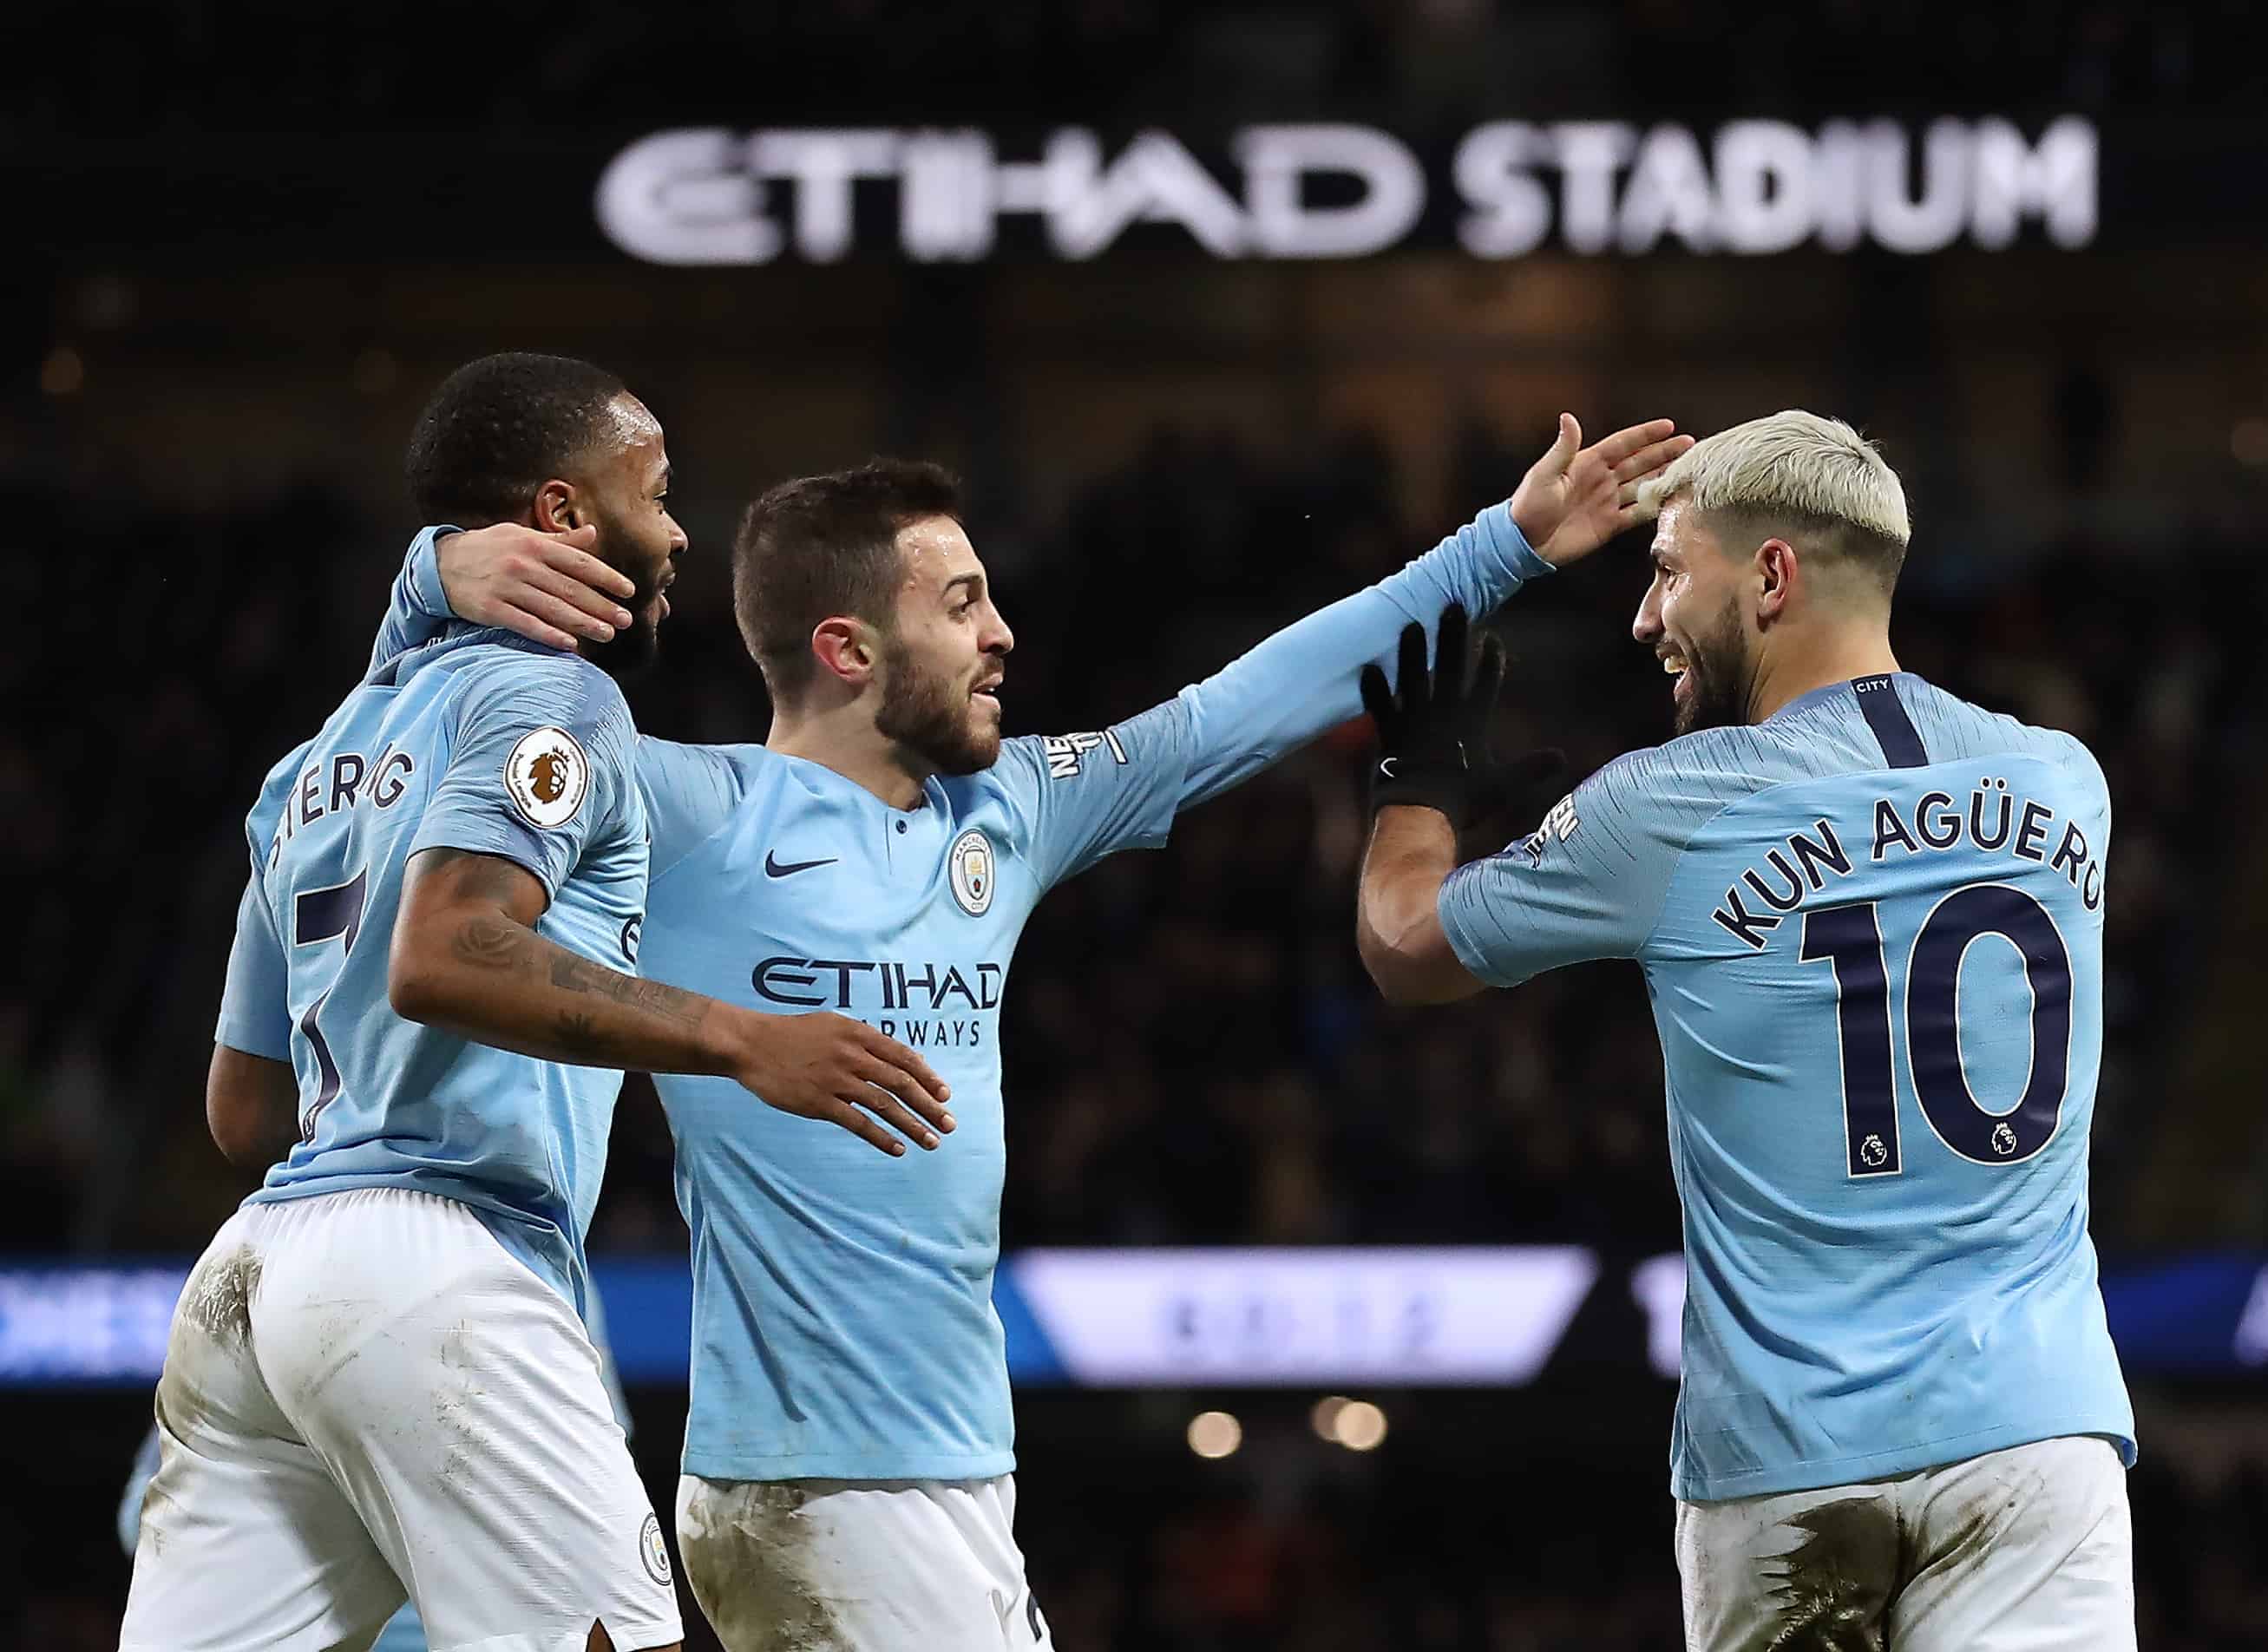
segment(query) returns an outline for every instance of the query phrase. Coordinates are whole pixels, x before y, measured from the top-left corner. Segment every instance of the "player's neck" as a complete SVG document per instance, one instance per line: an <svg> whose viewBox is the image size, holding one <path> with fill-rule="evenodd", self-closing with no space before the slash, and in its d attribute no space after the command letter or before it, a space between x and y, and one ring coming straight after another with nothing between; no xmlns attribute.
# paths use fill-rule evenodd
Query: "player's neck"
<svg viewBox="0 0 2268 1652"><path fill-rule="evenodd" d="M1878 625L1837 628L1812 638L1785 637L1761 659L1749 693L1749 722L1761 722L1803 695L1818 689L1870 675L1894 673L1901 669L1884 632Z"/></svg>
<svg viewBox="0 0 2268 1652"><path fill-rule="evenodd" d="M777 708L765 748L824 766L866 790L892 808L910 809L922 802L928 769L920 768L904 747L876 729L871 712L858 702L820 712L795 712Z"/></svg>

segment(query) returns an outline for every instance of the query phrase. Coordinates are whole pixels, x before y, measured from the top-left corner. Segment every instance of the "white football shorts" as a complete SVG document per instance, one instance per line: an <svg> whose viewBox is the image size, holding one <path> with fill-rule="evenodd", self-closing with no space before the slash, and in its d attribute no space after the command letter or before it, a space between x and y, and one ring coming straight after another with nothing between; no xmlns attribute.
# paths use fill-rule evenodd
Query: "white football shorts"
<svg viewBox="0 0 2268 1652"><path fill-rule="evenodd" d="M1015 1489L1012 1476L974 1481L719 1481L688 1475L680 1481L677 1517L680 1549L694 1595L727 1652L1054 1652L1050 1633L1024 1575L1024 1560L1012 1536Z"/></svg>
<svg viewBox="0 0 2268 1652"><path fill-rule="evenodd" d="M1760 1647L1947 1652L2132 1652L2136 1645L2131 1523L2124 1467L2116 1447L2100 1437L2067 1437L2039 1442L1881 1481L1676 1507L1675 1538L1688 1652L1727 1652Z"/></svg>
<svg viewBox="0 0 2268 1652"><path fill-rule="evenodd" d="M510 1254L460 1202L389 1187L248 1206L231 1216L199 1262L177 1307L156 1402L161 1457L144 1501L121 1652L295 1652L364 1648L408 1594L418 1605L433 1652L583 1652L595 1621L621 1652L672 1645L682 1637L666 1544L608 1398L595 1349L570 1302Z"/></svg>

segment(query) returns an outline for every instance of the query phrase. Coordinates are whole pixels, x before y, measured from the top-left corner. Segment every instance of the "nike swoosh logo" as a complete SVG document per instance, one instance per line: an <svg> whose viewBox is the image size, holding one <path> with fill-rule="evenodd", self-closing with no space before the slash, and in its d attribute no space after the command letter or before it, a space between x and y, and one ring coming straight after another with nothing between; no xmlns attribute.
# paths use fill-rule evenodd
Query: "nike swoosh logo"
<svg viewBox="0 0 2268 1652"><path fill-rule="evenodd" d="M1381 777L1390 780L1395 778L1398 759L1388 757L1381 760L1378 765Z"/></svg>
<svg viewBox="0 0 2268 1652"><path fill-rule="evenodd" d="M771 852L768 852L764 866L765 874L771 878L779 878L816 867L835 863L840 858L828 858L795 863L779 863Z"/></svg>

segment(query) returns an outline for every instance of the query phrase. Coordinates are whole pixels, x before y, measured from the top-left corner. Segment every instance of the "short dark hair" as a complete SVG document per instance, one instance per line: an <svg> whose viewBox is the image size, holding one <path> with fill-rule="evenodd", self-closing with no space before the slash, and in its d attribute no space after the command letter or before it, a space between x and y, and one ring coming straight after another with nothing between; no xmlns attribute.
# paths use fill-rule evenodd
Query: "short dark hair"
<svg viewBox="0 0 2268 1652"><path fill-rule="evenodd" d="M513 519L527 508L535 490L593 444L601 433L607 408L626 390L622 379L586 361L563 356L507 351L478 358L459 368L444 381L418 416L409 446L405 471L414 506L423 520L471 528Z"/></svg>
<svg viewBox="0 0 2268 1652"><path fill-rule="evenodd" d="M800 692L815 669L809 645L813 629L829 616L848 614L887 631L893 623L901 564L896 535L909 524L938 516L961 521L964 509L961 484L951 472L934 463L878 458L853 468L794 479L772 487L746 509L732 550L734 609L742 637L775 696Z"/></svg>

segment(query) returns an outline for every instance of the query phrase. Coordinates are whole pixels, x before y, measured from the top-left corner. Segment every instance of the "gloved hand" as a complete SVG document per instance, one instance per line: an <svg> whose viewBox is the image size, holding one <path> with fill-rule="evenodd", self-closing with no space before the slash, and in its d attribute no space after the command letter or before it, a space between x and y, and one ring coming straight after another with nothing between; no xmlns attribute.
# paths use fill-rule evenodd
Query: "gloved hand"
<svg viewBox="0 0 2268 1652"><path fill-rule="evenodd" d="M1373 770L1372 808L1407 805L1437 808L1461 833L1482 817L1518 809L1536 784L1557 772L1565 763L1558 751L1533 752L1501 764L1487 752L1487 723L1503 678L1504 653L1498 638L1484 637L1476 652L1469 648L1469 619L1463 606L1452 604L1440 621L1434 666L1427 669L1424 626L1412 623L1401 635L1396 688L1375 664L1364 666L1359 681L1362 698L1380 733L1380 756Z"/></svg>

